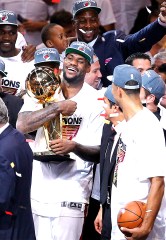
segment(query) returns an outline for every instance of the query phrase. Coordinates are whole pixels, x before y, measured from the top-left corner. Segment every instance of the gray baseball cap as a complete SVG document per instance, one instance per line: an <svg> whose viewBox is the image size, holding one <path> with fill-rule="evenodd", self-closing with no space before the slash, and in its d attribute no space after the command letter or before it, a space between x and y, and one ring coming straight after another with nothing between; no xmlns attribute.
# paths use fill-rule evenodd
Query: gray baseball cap
<svg viewBox="0 0 166 240"><path fill-rule="evenodd" d="M6 77L7 75L7 73L5 71L5 64L0 58L0 75L3 75L1 76Z"/></svg>
<svg viewBox="0 0 166 240"><path fill-rule="evenodd" d="M0 25L11 25L18 26L17 20L17 16L14 12L6 10L1 10L0 13Z"/></svg>
<svg viewBox="0 0 166 240"><path fill-rule="evenodd" d="M148 91L152 94L158 99L160 99L165 93L165 88L166 90L165 84L162 78L153 70L147 70L142 76L142 87Z"/></svg>
<svg viewBox="0 0 166 240"><path fill-rule="evenodd" d="M130 65L124 64L123 64L115 67L113 74L112 81L115 85L121 87L119 88L128 89L139 89L142 85L142 78L140 72L134 67ZM136 84L132 86L127 85L128 80L129 81L132 80L136 82Z"/></svg>
<svg viewBox="0 0 166 240"><path fill-rule="evenodd" d="M112 85L109 85L106 90L104 94L105 97L109 99L112 103L116 103L115 99L112 93Z"/></svg>
<svg viewBox="0 0 166 240"><path fill-rule="evenodd" d="M34 58L34 65L39 64L37 63L51 62L55 62L60 64L60 56L58 52L55 48L40 48L42 49L38 49L35 53Z"/></svg>
<svg viewBox="0 0 166 240"><path fill-rule="evenodd" d="M75 18L75 15L81 11L87 9L92 9L94 10L99 14L101 10L102 9L98 7L96 1L94 0L85 0L79 1L81 0L76 0L73 5L72 14L73 14L73 18Z"/></svg>
<svg viewBox="0 0 166 240"><path fill-rule="evenodd" d="M89 45L84 42L74 41L76 42L72 42L70 46L67 49L66 47L65 56L70 53L74 53L78 54L82 56L91 64L93 63L93 58L94 52L93 48L89 46Z"/></svg>

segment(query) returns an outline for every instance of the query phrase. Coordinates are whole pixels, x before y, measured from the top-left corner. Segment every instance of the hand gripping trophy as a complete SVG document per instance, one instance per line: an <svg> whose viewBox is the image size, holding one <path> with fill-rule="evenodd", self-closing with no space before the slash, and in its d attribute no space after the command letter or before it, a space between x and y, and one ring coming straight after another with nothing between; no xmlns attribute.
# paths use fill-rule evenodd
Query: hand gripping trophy
<svg viewBox="0 0 166 240"><path fill-rule="evenodd" d="M26 81L26 87L27 93L29 96L38 100L38 103L43 105L43 108L50 104L54 101L58 101L58 93L60 90L60 86L61 80L59 76L59 75L54 74L53 70L51 68L47 67L37 67L29 73L27 78ZM48 122L44 124L43 128L44 128L45 137L48 151L38 153L38 155L54 155L54 154L49 147L49 141L57 138L61 138L62 137L61 133L62 115L58 115L55 119Z"/></svg>

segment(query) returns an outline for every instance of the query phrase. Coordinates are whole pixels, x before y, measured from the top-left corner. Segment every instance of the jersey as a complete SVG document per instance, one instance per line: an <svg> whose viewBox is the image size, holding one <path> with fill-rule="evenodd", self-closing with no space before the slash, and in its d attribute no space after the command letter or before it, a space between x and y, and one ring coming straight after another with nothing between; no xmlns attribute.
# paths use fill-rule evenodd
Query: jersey
<svg viewBox="0 0 166 240"><path fill-rule="evenodd" d="M93 163L85 161L87 159L82 159L73 153L70 153L70 157L75 161L67 161L52 163L45 163L34 161L33 169L32 186L31 196L32 200L32 211L39 215L56 217L58 214L58 209L55 205L64 201L73 202L88 203L92 187L93 167ZM84 83L82 88L71 100L77 102L77 108L73 115L68 117L64 116L62 117L63 125L66 128L65 133L67 132L69 138L78 143L91 146L100 145L100 141L102 130L103 120L100 114L103 110L100 104L97 100L97 90L94 89L86 83ZM45 138L43 132L43 128L38 129L35 141L35 145L33 151L36 152L47 150ZM42 107L32 99L30 99L26 96L21 112L28 111L35 111ZM62 92L59 95L59 100L64 100Z"/></svg>
<svg viewBox="0 0 166 240"><path fill-rule="evenodd" d="M145 108L136 114L130 120L126 122L126 126L123 128L122 133L120 138L121 144L118 152L113 181L112 188L111 203L112 233L111 240L125 240L124 235L120 231L117 225L117 216L119 209L127 203L131 201L139 200L145 202L147 201L147 199L150 187L150 178L158 176L165 176L164 168L166 156L165 155L165 144L163 131L158 120L148 109ZM164 207L164 202L162 202L160 210L157 217L153 228L147 239L149 240L160 239L164 239L165 233Z"/></svg>
<svg viewBox="0 0 166 240"><path fill-rule="evenodd" d="M17 56L11 57L1 57L5 64L5 70L7 73L7 77L5 77L2 79L2 83L3 91L4 92L15 95L20 94L18 93L22 90L25 90L25 81L28 75L31 71L33 69L34 69L33 61L31 62L24 63L21 58L22 51L21 49L19 53Z"/></svg>

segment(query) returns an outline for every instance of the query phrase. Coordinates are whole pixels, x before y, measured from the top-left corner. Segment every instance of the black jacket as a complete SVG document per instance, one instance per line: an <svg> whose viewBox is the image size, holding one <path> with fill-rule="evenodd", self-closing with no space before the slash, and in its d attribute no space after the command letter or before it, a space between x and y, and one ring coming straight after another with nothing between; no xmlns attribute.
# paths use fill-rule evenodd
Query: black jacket
<svg viewBox="0 0 166 240"><path fill-rule="evenodd" d="M30 195L32 169L33 155L31 150L23 135L18 131L10 125L0 134L0 239L5 240L35 240L35 234L31 208Z"/></svg>
<svg viewBox="0 0 166 240"><path fill-rule="evenodd" d="M136 52L146 52L150 50L152 46L160 40L166 33L166 28L160 25L157 20L156 21L148 25L135 34L129 35L126 36L123 32L115 30L106 32L101 36L98 37L93 47L94 49L95 54L98 56L101 68L102 78L102 82L104 87L108 86L110 83L110 81L106 79L108 75L112 75L114 69L117 65L124 64L125 61L127 57Z"/></svg>

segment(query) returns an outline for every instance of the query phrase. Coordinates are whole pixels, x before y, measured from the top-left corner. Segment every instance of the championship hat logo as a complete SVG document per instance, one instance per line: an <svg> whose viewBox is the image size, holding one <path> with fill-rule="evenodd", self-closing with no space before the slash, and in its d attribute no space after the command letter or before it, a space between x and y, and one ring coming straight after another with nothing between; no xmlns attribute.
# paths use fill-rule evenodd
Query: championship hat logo
<svg viewBox="0 0 166 240"><path fill-rule="evenodd" d="M8 17L9 16L5 13L2 13L1 18L2 21L7 21Z"/></svg>
<svg viewBox="0 0 166 240"><path fill-rule="evenodd" d="M82 47L80 47L77 49L83 52L85 51L85 48L81 46Z"/></svg>
<svg viewBox="0 0 166 240"><path fill-rule="evenodd" d="M45 54L43 54L43 58L47 61L50 59L50 55L47 53Z"/></svg>
<svg viewBox="0 0 166 240"><path fill-rule="evenodd" d="M91 3L89 2L85 2L84 5L86 7L90 7L91 5Z"/></svg>

